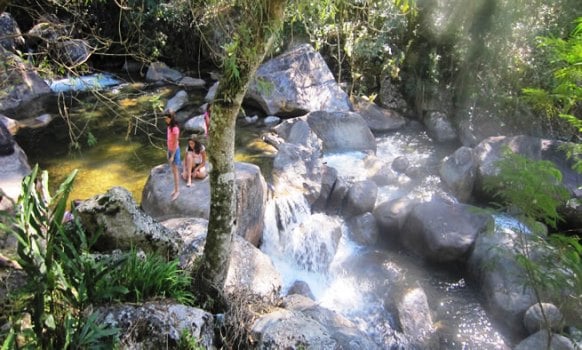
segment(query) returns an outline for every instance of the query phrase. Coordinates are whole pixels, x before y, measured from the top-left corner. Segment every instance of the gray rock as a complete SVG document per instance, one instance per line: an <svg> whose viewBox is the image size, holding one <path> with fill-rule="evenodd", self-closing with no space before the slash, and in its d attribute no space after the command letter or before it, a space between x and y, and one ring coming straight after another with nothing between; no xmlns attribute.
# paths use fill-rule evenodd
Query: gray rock
<svg viewBox="0 0 582 350"><path fill-rule="evenodd" d="M285 297L283 301L283 305L287 310L298 311L316 321L327 329L330 334L331 338L337 342L337 349L355 349L367 350L380 349L375 343L352 322L335 312L320 306L312 300L305 297L306 296L296 294Z"/></svg>
<svg viewBox="0 0 582 350"><path fill-rule="evenodd" d="M353 183L346 196L342 212L343 212L344 216L349 218L355 216L368 212L372 212L374 208L378 191L377 185L372 180L364 180Z"/></svg>
<svg viewBox="0 0 582 350"><path fill-rule="evenodd" d="M444 183L452 190L455 195L461 202L465 202L469 200L472 194L476 176L477 166L474 160L472 150L471 148L463 146L455 151L452 155L444 158L439 169L440 175Z"/></svg>
<svg viewBox="0 0 582 350"><path fill-rule="evenodd" d="M417 201L406 197L401 197L388 201L384 202L376 206L373 213L379 228L379 233L383 240L390 242L398 240L400 236L400 231L413 207L417 204Z"/></svg>
<svg viewBox="0 0 582 350"><path fill-rule="evenodd" d="M13 207L13 203L10 201L16 201L20 194L22 181L24 177L30 174L31 170L27 156L17 143L13 143L13 153L9 155L0 156L0 190L4 193L0 199L0 210L7 210Z"/></svg>
<svg viewBox="0 0 582 350"><path fill-rule="evenodd" d="M518 236L522 233L496 225L494 231L480 234L477 238L467 263L468 276L476 282L479 289L484 296L486 305L492 318L498 321L515 334L525 333L523 318L526 311L536 300L532 289L528 286L525 278L526 272L517 260L517 254L524 253L519 242L531 240L527 235Z"/></svg>
<svg viewBox="0 0 582 350"><path fill-rule="evenodd" d="M437 142L448 142L452 141L457 140L457 134L452 124L446 114L438 111L431 111L426 113L423 119L423 122L428 131L429 135Z"/></svg>
<svg viewBox="0 0 582 350"><path fill-rule="evenodd" d="M376 143L375 138L364 119L359 114L351 112L312 112L307 115L306 119L313 132L321 139L324 152L360 151L365 152L376 153Z"/></svg>
<svg viewBox="0 0 582 350"><path fill-rule="evenodd" d="M383 108L375 104L362 99L359 99L355 107L355 111L361 115L367 123L372 132L376 133L380 133L397 130L401 128L406 124L406 120L397 112L393 110Z"/></svg>
<svg viewBox="0 0 582 350"><path fill-rule="evenodd" d="M370 212L366 212L366 213L350 218L347 223L351 233L351 237L357 242L363 245L374 245L378 238L378 229L375 217Z"/></svg>
<svg viewBox="0 0 582 350"><path fill-rule="evenodd" d="M183 74L176 70L169 68L165 63L161 62L152 62L148 68L146 75L146 80L156 82L160 81L177 82L183 78Z"/></svg>
<svg viewBox="0 0 582 350"><path fill-rule="evenodd" d="M102 323L120 329L120 342L124 348L133 349L151 349L174 348L178 346L181 334L185 331L197 341L199 345L207 349L214 347L214 322L212 314L200 309L183 305L158 302L148 302L142 305L122 304L105 307L98 310L102 315Z"/></svg>
<svg viewBox="0 0 582 350"><path fill-rule="evenodd" d="M167 113L171 111L176 112L180 110L188 101L188 95L186 91L184 90L179 90L173 97L168 100L164 109L164 113Z"/></svg>
<svg viewBox="0 0 582 350"><path fill-rule="evenodd" d="M529 336L514 347L514 350L527 350L540 349L563 350L572 350L576 349L574 345L571 340L561 335L557 334L551 334L551 343L548 349L548 331L542 330Z"/></svg>
<svg viewBox="0 0 582 350"><path fill-rule="evenodd" d="M16 49L24 45L25 41L21 34L20 30L16 21L12 18L11 14L7 12L2 12L4 13L0 13L0 39L0 46L9 51L14 52L16 51Z"/></svg>
<svg viewBox="0 0 582 350"><path fill-rule="evenodd" d="M85 40L79 39L68 39L70 40L59 41L52 43L49 48L49 53L54 60L58 61L70 66L77 66L86 62L92 54L90 46Z"/></svg>
<svg viewBox="0 0 582 350"><path fill-rule="evenodd" d="M96 249L105 251L117 249L128 250L136 246L148 251L158 252L162 256L176 256L181 249L179 238L174 231L169 230L144 212L138 207L129 191L121 187L113 187L104 194L98 195L81 202L77 207L78 216L83 227L90 236L100 233L95 245Z"/></svg>
<svg viewBox="0 0 582 350"><path fill-rule="evenodd" d="M4 82L2 91L0 96L4 96L0 100L0 113L11 110L15 110L20 107L29 103L42 96L50 94L50 88L47 83L36 74L28 62L24 61L19 57L11 53L0 47L0 62L6 62L10 63L10 69L4 69L0 70L0 81Z"/></svg>
<svg viewBox="0 0 582 350"><path fill-rule="evenodd" d="M166 220L171 218L190 217L195 217L208 219L210 211L210 185L209 176L201 180L194 180L191 187L186 187L185 181L181 180L179 185L180 195L175 201L171 200L170 195L173 189L173 178L169 166L165 164L152 168L143 190L141 207L149 215L158 220ZM259 168L255 165L237 162L235 166L237 193L236 213L237 217L237 234L247 239L254 244L257 245L261 238L266 196L266 184Z"/></svg>
<svg viewBox="0 0 582 350"><path fill-rule="evenodd" d="M530 335L541 330L545 330L549 329L554 332L558 333L562 330L564 323L564 319L559 309L554 305L550 303L543 303L541 304L537 303L528 308L524 317L524 324ZM542 307L543 309L543 315L542 312Z"/></svg>
<svg viewBox="0 0 582 350"><path fill-rule="evenodd" d="M432 323L432 318L426 295L422 288L414 288L405 292L397 303L399 322L403 332L409 339L412 339L415 345L422 349L433 349L435 344L430 344L436 340L433 337L435 333Z"/></svg>
<svg viewBox="0 0 582 350"><path fill-rule="evenodd" d="M260 316L253 324L251 330L251 339L256 349L337 349L337 343L332 337L329 331L320 323L298 311L292 311L284 309L276 309L267 314Z"/></svg>
<svg viewBox="0 0 582 350"><path fill-rule="evenodd" d="M309 45L305 44L296 47L262 64L257 71L253 80L248 87L246 98L258 104L265 113L271 115L290 115L297 116L314 111L349 111L351 107L347 94L342 91L321 55Z"/></svg>
<svg viewBox="0 0 582 350"><path fill-rule="evenodd" d="M436 262L451 262L465 259L477 236L491 229L493 221L490 215L481 212L475 207L454 203L448 203L441 199L435 197L432 201L416 205L409 214L402 228L401 235L401 242L408 249L420 256Z"/></svg>
<svg viewBox="0 0 582 350"><path fill-rule="evenodd" d="M403 156L399 156L393 160L391 166L393 170L399 173L405 173L408 168L409 168L410 164L409 160L405 157Z"/></svg>

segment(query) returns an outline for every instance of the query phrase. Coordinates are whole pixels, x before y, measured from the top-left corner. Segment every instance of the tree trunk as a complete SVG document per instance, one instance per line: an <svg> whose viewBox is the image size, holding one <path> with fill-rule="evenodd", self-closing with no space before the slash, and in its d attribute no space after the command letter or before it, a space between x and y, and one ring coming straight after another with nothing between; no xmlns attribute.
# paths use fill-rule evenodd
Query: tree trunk
<svg viewBox="0 0 582 350"><path fill-rule="evenodd" d="M213 169L210 174L211 202L207 237L200 269L194 277L198 290L207 301L220 302L229 267L232 241L236 226L235 211L236 207L234 158L235 144L235 125L237 116L250 81L272 45L274 39L282 24L286 0L247 0L237 2L237 8L243 11L233 37L231 51L227 53L228 64L223 64L223 77L220 82L212 108L212 113L210 122L208 156ZM222 304L207 305L219 310Z"/></svg>

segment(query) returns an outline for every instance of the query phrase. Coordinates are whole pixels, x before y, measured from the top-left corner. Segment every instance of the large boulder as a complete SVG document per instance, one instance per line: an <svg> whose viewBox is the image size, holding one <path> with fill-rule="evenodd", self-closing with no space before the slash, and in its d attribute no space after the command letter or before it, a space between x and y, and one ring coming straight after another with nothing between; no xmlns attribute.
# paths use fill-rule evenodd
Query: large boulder
<svg viewBox="0 0 582 350"><path fill-rule="evenodd" d="M493 231L481 234L477 238L467 263L468 277L476 282L477 287L484 296L486 305L492 318L504 325L511 332L518 335L526 333L523 320L524 315L527 309L536 302L534 292L525 279L527 273L518 261L518 255L524 254L522 243L530 241L531 237L508 224L498 218Z"/></svg>
<svg viewBox="0 0 582 350"><path fill-rule="evenodd" d="M119 329L122 348L133 349L149 349L178 348L183 333L185 332L196 340L198 345L208 349L214 347L214 322L213 315L203 310L194 307L164 302L148 302L142 305L130 304L117 304L100 308L101 322L106 325Z"/></svg>
<svg viewBox="0 0 582 350"><path fill-rule="evenodd" d="M401 232L401 242L407 248L420 256L436 262L448 262L464 260L478 235L489 230L492 223L491 215L479 212L477 207L455 203L448 203L441 199L436 198L431 201L416 205L406 219Z"/></svg>
<svg viewBox="0 0 582 350"><path fill-rule="evenodd" d="M104 194L97 195L80 203L77 207L77 213L82 225L89 235L98 235L98 239L95 245L96 249L107 251L115 249L128 250L136 246L146 250L156 252L163 256L176 256L181 249L181 245L176 233L168 229L143 212L138 206L129 191L121 187L113 187Z"/></svg>
<svg viewBox="0 0 582 350"><path fill-rule="evenodd" d="M321 140L324 152L331 152L358 151L376 154L376 140L367 123L359 114L351 112L331 112L321 111L310 113L300 118L289 119L278 125L273 129L277 134L289 142L291 131L295 128L295 124L301 122L307 122L310 129Z"/></svg>
<svg viewBox="0 0 582 350"><path fill-rule="evenodd" d="M210 184L209 177L194 181L192 187L186 187L186 183L180 179L180 196L172 202L170 195L173 189L173 179L171 171L167 164L163 164L152 169L143 190L141 207L147 214L160 221L172 218L187 217L195 217L208 219L210 210ZM236 210L237 222L236 233L250 241L253 245L258 245L262 232L262 219L264 214L266 197L266 184L259 168L255 165L237 162L235 166L237 192L237 201Z"/></svg>
<svg viewBox="0 0 582 350"><path fill-rule="evenodd" d="M352 110L347 94L340 88L322 56L309 45L305 44L296 47L289 51L262 64L257 71L253 80L250 84L247 93L246 98L259 105L267 115L290 116L297 116L314 111L339 111L346 112Z"/></svg>

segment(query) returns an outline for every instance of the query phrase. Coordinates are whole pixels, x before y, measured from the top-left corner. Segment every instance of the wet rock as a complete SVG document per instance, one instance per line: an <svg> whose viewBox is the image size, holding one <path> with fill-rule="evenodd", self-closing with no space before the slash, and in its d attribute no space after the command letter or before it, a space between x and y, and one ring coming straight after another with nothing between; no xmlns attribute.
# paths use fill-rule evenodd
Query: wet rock
<svg viewBox="0 0 582 350"><path fill-rule="evenodd" d="M336 341L338 349L355 349L368 350L380 349L375 343L352 322L335 312L320 306L316 302L301 295L296 294L285 297L283 301L283 305L287 310L298 311L316 321L327 329L332 339Z"/></svg>
<svg viewBox="0 0 582 350"><path fill-rule="evenodd" d="M403 332L419 349L430 349L436 347L435 330L433 327L431 314L426 295L423 289L419 288L414 288L405 292L397 304L399 322Z"/></svg>
<svg viewBox="0 0 582 350"><path fill-rule="evenodd" d="M277 309L267 314L262 316L252 325L251 332L251 338L254 348L261 349L333 349L337 348L337 343L331 336L330 332L322 325L318 322L300 312L283 309Z"/></svg>
<svg viewBox="0 0 582 350"><path fill-rule="evenodd" d="M403 173L409 168L410 164L409 160L405 157L403 156L399 156L393 160L391 166L393 170L399 173Z"/></svg>
<svg viewBox="0 0 582 350"><path fill-rule="evenodd" d="M315 298L307 282L303 281L295 281L289 289L287 293L288 297L290 295L296 294L304 296L311 299L311 300L315 300Z"/></svg>
<svg viewBox="0 0 582 350"><path fill-rule="evenodd" d="M345 217L353 217L368 212L372 212L374 208L378 191L377 185L371 180L357 181L352 185L347 193L342 211Z"/></svg>
<svg viewBox="0 0 582 350"><path fill-rule="evenodd" d="M366 213L350 218L347 223L351 233L351 237L357 242L363 245L374 245L378 238L378 227L374 215L367 211Z"/></svg>
<svg viewBox="0 0 582 350"><path fill-rule="evenodd" d="M360 151L365 152L376 153L376 143L375 138L367 124L359 114L351 112L326 112L320 111L318 112L313 112L307 115L306 119L310 127L322 141L323 148L324 152Z"/></svg>
<svg viewBox="0 0 582 350"><path fill-rule="evenodd" d="M419 204L414 207L406 219L401 232L401 242L408 249L420 256L436 262L451 262L465 259L477 236L486 232L492 227L492 219L490 215L478 211L478 208L466 205L454 203L448 203L441 199L436 198L429 202Z"/></svg>
<svg viewBox="0 0 582 350"><path fill-rule="evenodd" d="M376 206L373 213L379 228L379 234L382 239L390 242L397 241L404 223L412 209L417 203L417 201L406 197L402 197L384 202Z"/></svg>
<svg viewBox="0 0 582 350"><path fill-rule="evenodd" d="M269 257L242 237L235 235L233 239L230 262L224 289L225 293L233 293L244 290L256 295L272 296L280 291L282 284L282 279ZM181 267L189 271L194 267L196 259L202 256L206 239L208 222L204 219L198 218L174 218L161 222L165 227L175 232L179 237L180 245L183 249L178 253Z"/></svg>
<svg viewBox="0 0 582 350"><path fill-rule="evenodd" d="M531 244L529 237L518 232L496 225L495 229L491 232L480 234L477 238L467 263L468 276L477 283L477 287L485 297L485 302L491 316L506 327L512 334L525 334L525 329L523 319L526 310L536 302L534 291L525 282L523 276L527 275L526 271L517 261L517 254L524 254L520 242L527 241Z"/></svg>
<svg viewBox="0 0 582 350"><path fill-rule="evenodd" d="M274 191L278 193L288 193L297 192L303 194L310 204L315 202L320 195L323 167L321 159L321 142L308 126L305 121L300 120L292 125L286 143L279 145L277 154L273 162L273 168L272 172Z"/></svg>

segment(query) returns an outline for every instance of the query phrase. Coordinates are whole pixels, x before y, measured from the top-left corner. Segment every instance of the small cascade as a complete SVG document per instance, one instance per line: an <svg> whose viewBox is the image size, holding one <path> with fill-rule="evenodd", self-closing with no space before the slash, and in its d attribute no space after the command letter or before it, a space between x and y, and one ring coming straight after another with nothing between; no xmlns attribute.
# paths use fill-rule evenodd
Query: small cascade
<svg viewBox="0 0 582 350"><path fill-rule="evenodd" d="M316 214L312 215L310 207L302 194L298 193L271 199L267 205L262 250L274 259L278 259L300 271L322 273L326 273L336 254L341 236L341 224L338 218L331 218L322 214Z"/></svg>

